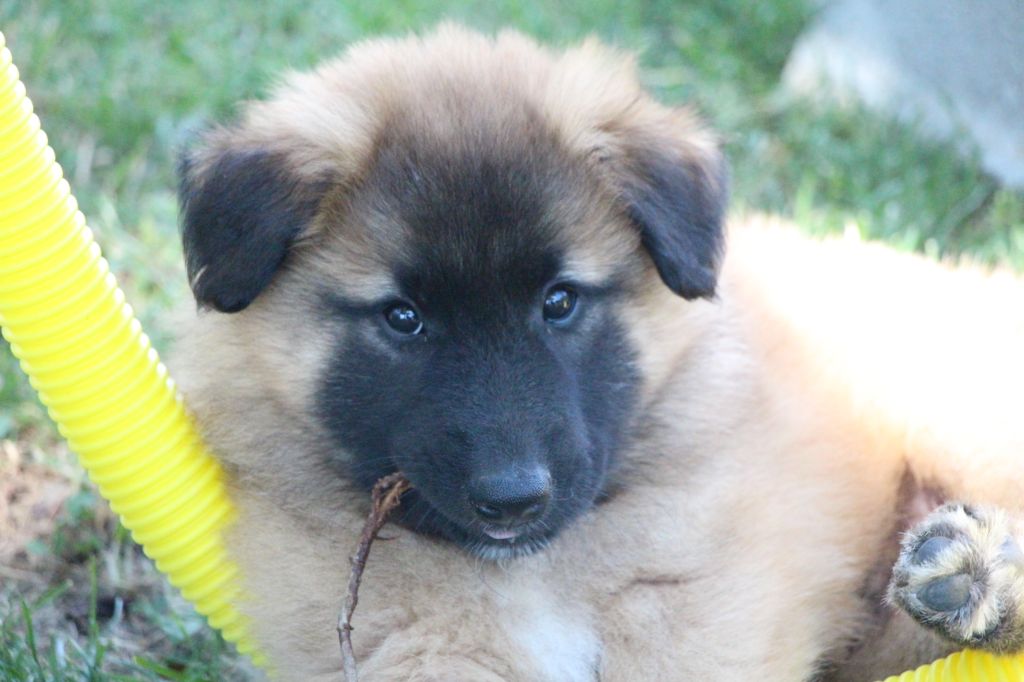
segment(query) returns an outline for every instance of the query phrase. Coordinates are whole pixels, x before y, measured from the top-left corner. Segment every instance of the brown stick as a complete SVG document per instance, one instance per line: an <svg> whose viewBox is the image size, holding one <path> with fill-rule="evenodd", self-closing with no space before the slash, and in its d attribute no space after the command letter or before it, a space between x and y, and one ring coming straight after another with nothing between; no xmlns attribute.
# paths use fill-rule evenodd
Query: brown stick
<svg viewBox="0 0 1024 682"><path fill-rule="evenodd" d="M412 486L402 473L398 472L377 480L372 490L372 506L361 534L355 554L350 558L351 570L347 593L337 627L346 682L357 682L358 676L351 638L352 625L351 620L358 601L358 591L371 546L378 533L385 523L390 512L398 506L401 495Z"/></svg>

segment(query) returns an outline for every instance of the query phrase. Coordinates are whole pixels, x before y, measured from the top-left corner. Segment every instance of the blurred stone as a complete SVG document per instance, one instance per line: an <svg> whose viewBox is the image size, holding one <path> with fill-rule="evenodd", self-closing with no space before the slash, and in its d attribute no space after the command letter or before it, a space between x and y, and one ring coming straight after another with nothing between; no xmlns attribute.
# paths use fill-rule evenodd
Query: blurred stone
<svg viewBox="0 0 1024 682"><path fill-rule="evenodd" d="M784 85L794 91L818 97L833 97L845 102L855 97L870 107L919 124L924 131L959 143L964 152L977 147L984 167L1004 183L1024 189L1024 0L834 0L823 3L818 19L799 37L783 74Z"/></svg>

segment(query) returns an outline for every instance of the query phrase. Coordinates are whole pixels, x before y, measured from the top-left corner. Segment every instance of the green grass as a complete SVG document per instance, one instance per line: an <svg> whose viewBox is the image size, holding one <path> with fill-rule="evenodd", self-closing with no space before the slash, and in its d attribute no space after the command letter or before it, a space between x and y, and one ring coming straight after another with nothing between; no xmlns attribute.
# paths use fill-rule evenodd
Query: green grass
<svg viewBox="0 0 1024 682"><path fill-rule="evenodd" d="M245 673L235 664L233 651L216 633L208 631L202 621L192 613L191 622L181 619L166 603L155 602L146 606L150 610L149 618L164 629L157 631L162 638L160 656L144 651L127 657L117 648L119 641L108 632L112 627L102 624L99 608L98 579L93 568L91 582L79 588L89 594L88 609L78 630L70 632L41 631L35 619L35 614L50 607L67 608L57 601L76 586L70 582L61 583L28 604L23 600L12 600L0 605L0 679L33 682L88 680L92 682L154 680L174 680L180 682L198 682L206 680L245 680ZM136 638L153 637L152 630Z"/></svg>
<svg viewBox="0 0 1024 682"><path fill-rule="evenodd" d="M187 682L246 679L248 667L218 635L181 598L154 570L124 528L112 518L90 487L84 487L68 499L50 538L30 543L26 550L37 558L37 564L58 567L48 576L50 584L40 589L38 583L28 582L20 590L0 589L0 680L44 681L49 680L176 680Z"/></svg>
<svg viewBox="0 0 1024 682"><path fill-rule="evenodd" d="M229 4L198 0L151 4L125 0L8 0L0 6L0 24L60 162L114 270L159 349L169 338L168 311L188 299L177 237L174 162L176 152L203 123L230 117L236 101L259 95L282 69L307 67L361 37L424 27L449 17L486 30L512 25L558 45L592 34L640 53L645 82L667 101L693 103L723 132L733 171L735 210L768 211L792 218L813 234L836 232L853 222L863 235L936 256L966 255L980 261L1024 270L1024 196L1001 188L947 145L925 141L906 127L856 108L840 109L796 100L779 93L777 80L793 41L812 16L811 1L607 0L400 0L391 2L287 1ZM44 581L23 606L9 589L0 596L0 679L221 679L243 675L224 644L160 582L119 530L95 530L95 498L87 495L68 505L54 536L34 548ZM59 452L53 430L5 346L0 351L0 436L37 457ZM128 625L95 606L137 588L123 578L125 564L146 577ZM79 610L84 600L94 606L75 629L60 619L61 612ZM132 650L127 644L157 633L152 655ZM97 583L83 579L83 566L96 565Z"/></svg>

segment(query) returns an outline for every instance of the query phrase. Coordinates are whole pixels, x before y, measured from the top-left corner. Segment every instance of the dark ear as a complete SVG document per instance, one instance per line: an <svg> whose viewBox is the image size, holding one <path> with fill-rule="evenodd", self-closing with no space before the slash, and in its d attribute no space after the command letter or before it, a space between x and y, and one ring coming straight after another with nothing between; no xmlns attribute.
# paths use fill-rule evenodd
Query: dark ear
<svg viewBox="0 0 1024 682"><path fill-rule="evenodd" d="M282 155L260 150L227 150L197 173L187 154L183 156L179 166L183 245L189 281L198 305L212 307L221 312L236 312L246 308L268 284L284 260L290 245L313 218L319 201L320 191L292 176Z"/></svg>
<svg viewBox="0 0 1024 682"><path fill-rule="evenodd" d="M723 221L728 194L728 174L726 162L717 154L707 159L686 158L676 150L651 145L630 155L629 168L623 181L628 214L640 231L643 245L650 255L664 283L677 294L687 299L710 298L714 296L725 240Z"/></svg>

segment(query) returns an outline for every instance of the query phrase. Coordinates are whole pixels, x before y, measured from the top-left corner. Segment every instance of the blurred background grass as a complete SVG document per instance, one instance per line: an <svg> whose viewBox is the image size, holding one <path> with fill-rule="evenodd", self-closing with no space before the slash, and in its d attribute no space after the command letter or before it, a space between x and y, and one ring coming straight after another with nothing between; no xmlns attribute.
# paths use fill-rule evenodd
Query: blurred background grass
<svg viewBox="0 0 1024 682"><path fill-rule="evenodd" d="M149 3L126 0L6 0L0 7L0 24L64 171L110 263L159 349L172 335L167 312L188 299L177 236L174 153L199 125L231 116L236 101L260 95L281 69L307 67L362 37L422 28L448 17L488 31L511 25L553 44L566 44L592 33L639 54L645 82L665 101L692 103L724 134L733 169L734 211L769 211L791 218L812 234L840 231L853 222L864 236L938 257L966 256L987 263L1024 270L1024 195L1001 188L949 146L925 140L908 127L856 108L813 104L780 93L778 78L793 42L814 15L811 0L756 1L671 0L412 0L348 3L327 0L220 3L209 0ZM83 480L4 345L0 352L0 507L20 546L0 545L0 679L244 679L246 669L156 575Z"/></svg>

